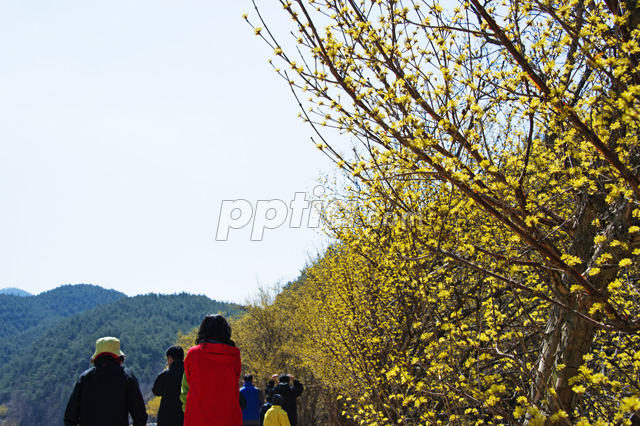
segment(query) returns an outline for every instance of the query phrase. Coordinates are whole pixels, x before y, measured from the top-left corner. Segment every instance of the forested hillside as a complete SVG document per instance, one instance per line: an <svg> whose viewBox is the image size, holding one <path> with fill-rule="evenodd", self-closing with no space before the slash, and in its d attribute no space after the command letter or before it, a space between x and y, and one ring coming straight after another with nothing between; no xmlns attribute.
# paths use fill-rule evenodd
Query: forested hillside
<svg viewBox="0 0 640 426"><path fill-rule="evenodd" d="M10 294L0 294L0 345L3 349L4 361L9 361L24 345L36 339L44 332L55 325L63 319L98 306L108 304L116 300L126 297L126 295L114 290L108 290L95 285L83 284L76 285L65 285L49 291L41 293L35 296L26 297Z"/></svg>
<svg viewBox="0 0 640 426"><path fill-rule="evenodd" d="M125 366L131 368L140 381L145 397L150 396L150 388L156 375L163 369L165 361L164 352L176 339L179 333L185 333L198 326L204 315L211 313L222 313L230 318L239 312L239 306L215 301L206 297L185 294L175 295L152 295L125 297L103 306L99 306L62 320L56 325L45 330L39 338L30 343L22 342L23 347L19 354L0 371L0 402L8 407L4 424L23 424L33 426L60 425L68 397L79 374L89 367L96 339L105 336L115 336L121 340L122 349L126 356Z"/></svg>
<svg viewBox="0 0 640 426"><path fill-rule="evenodd" d="M39 325L43 320L50 324L53 318L64 318L94 307L110 303L120 298L126 297L123 293L102 288L98 286L86 284L66 285L31 297L23 297L11 294L0 294L0 338L5 338Z"/></svg>

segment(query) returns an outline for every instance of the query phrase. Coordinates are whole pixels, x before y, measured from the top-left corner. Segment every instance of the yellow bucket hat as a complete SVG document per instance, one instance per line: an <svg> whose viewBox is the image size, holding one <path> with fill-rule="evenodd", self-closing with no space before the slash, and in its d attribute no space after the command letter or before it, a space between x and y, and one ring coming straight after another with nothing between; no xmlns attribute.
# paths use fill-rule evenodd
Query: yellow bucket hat
<svg viewBox="0 0 640 426"><path fill-rule="evenodd" d="M100 355L103 354L110 354L116 357L124 356L124 353L120 349L120 342L118 338L112 337L101 337L96 342L96 349L94 354L91 359L91 362Z"/></svg>

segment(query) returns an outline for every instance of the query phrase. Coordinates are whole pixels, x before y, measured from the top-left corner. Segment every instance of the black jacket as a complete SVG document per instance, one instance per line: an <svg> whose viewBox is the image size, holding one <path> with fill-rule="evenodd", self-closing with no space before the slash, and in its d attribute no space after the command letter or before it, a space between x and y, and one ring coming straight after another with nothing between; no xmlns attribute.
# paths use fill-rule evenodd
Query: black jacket
<svg viewBox="0 0 640 426"><path fill-rule="evenodd" d="M165 370L158 375L153 385L152 392L157 396L162 396L158 413L158 426L182 426L184 422L184 413L182 409L182 403L180 399L181 387L181 383L184 372L184 365L182 361L173 361L167 370Z"/></svg>
<svg viewBox="0 0 640 426"><path fill-rule="evenodd" d="M266 413L272 406L271 402L266 402L262 407L260 411L260 425L262 426L264 423L264 418L266 414Z"/></svg>
<svg viewBox="0 0 640 426"><path fill-rule="evenodd" d="M76 383L68 402L64 416L64 426L129 426L128 415L130 413L133 420L133 426L146 426L147 414L143 398L136 378L130 370L119 365L116 359L109 356L100 356L94 362L94 366L82 373Z"/></svg>
<svg viewBox="0 0 640 426"><path fill-rule="evenodd" d="M281 382L275 386L273 381L270 381L265 391L268 395L272 396L279 393L283 398L282 407L287 414L291 426L297 426L297 405L296 398L302 394L304 389L302 384L298 380L294 380L292 385L288 385L290 384Z"/></svg>

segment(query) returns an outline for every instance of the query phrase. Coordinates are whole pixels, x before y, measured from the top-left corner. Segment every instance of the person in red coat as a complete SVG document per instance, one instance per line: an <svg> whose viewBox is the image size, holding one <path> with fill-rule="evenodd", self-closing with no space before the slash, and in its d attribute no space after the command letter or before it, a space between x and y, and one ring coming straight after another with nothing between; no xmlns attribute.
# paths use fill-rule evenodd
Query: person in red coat
<svg viewBox="0 0 640 426"><path fill-rule="evenodd" d="M241 366L240 352L231 338L231 329L225 318L220 315L207 315L203 320L199 328L195 346L189 349L184 364L184 373L181 398L183 402L184 416L184 426L242 426L243 421L238 384L240 380Z"/></svg>

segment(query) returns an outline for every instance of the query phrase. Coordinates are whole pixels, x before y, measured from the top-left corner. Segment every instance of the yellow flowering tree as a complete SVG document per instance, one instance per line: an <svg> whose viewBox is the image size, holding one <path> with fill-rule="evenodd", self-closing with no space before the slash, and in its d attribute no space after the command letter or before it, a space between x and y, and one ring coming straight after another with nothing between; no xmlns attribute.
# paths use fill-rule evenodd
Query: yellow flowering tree
<svg viewBox="0 0 640 426"><path fill-rule="evenodd" d="M339 212L332 217L334 228L343 245L330 252L308 270L307 293L316 299L304 308L315 321L308 334L315 350L307 355L318 377L342 379L330 381L344 397L345 411L362 424L511 424L552 420L570 424L570 415L562 409L555 388L537 389L535 367L544 339L550 305L544 298L531 294L519 294L499 280L442 256L421 252L421 240L441 231L422 225L422 220L429 217L427 208L417 220L407 217L396 220L388 214L389 206L380 206L378 219L372 215L373 206L381 201L368 200L350 209L348 216ZM616 404L616 398L632 395L638 387L636 379L640 367L636 336L603 332L597 334L578 376L574 376L571 383L573 393L579 400L573 416L597 421L602 411L611 419L633 411ZM430 194L430 199L449 212L446 225L455 225L459 233L472 232L483 225L470 220L465 199L452 203L452 197ZM557 382L563 366L559 364L550 371L550 382ZM528 276L532 284L541 277ZM603 340L615 336L616 343ZM368 217L361 217L363 211L370 213ZM500 234L489 237L499 241ZM589 384L585 390L580 383Z"/></svg>
<svg viewBox="0 0 640 426"><path fill-rule="evenodd" d="M232 322L234 340L241 352L244 374L251 373L254 377L254 384L263 390L274 374L291 374L302 383L305 389L302 395L297 398L297 407L300 424L326 424L334 401L316 378L312 370L304 360L302 354L314 352L315 348L306 346L307 324L315 320L306 308L303 274L297 281L287 284L284 288L277 286L267 289L260 289L253 299L247 301L244 306L244 314Z"/></svg>
<svg viewBox="0 0 640 426"><path fill-rule="evenodd" d="M256 385L263 387L270 380L272 375L285 373L299 376L302 364L299 358L300 324L296 301L289 292L280 295L280 288L276 287L268 289L259 289L258 294L251 300L247 301L244 307L245 314L233 323L233 328L238 346L241 350L244 369L255 376Z"/></svg>
<svg viewBox="0 0 640 426"><path fill-rule="evenodd" d="M157 418L160 406L161 398L162 397L156 396L152 398L146 403L146 410L149 417L149 421L153 422L157 422Z"/></svg>
<svg viewBox="0 0 640 426"><path fill-rule="evenodd" d="M274 67L288 83L302 108L301 115L318 133L317 145L354 181L348 211L334 211L327 217L349 256L360 255L375 274L357 275L347 294L378 294L362 301L386 300L420 308L421 317L412 323L423 341L406 330L408 318L390 327L372 328L370 316L346 319L363 322L374 330L340 342L345 351L355 342L378 345L373 333L409 333L417 359L403 367L433 379L417 390L400 390L405 397L415 393L414 408L432 402L449 413L449 422L486 421L488 415L498 423L559 424L620 421L638 408L638 255L640 251L638 104L640 93L639 11L634 1L462 1L447 8L433 1L280 1L293 20L300 56L279 41L263 21L255 32L274 48ZM394 421L407 415L388 412L373 388L358 403L378 413L367 420L357 411L352 415L360 421ZM371 350L378 355L368 369L387 356L382 373L392 379L403 363L386 352L399 349L394 345ZM338 133L349 133L353 146L345 150ZM336 310L349 300L336 298Z"/></svg>

